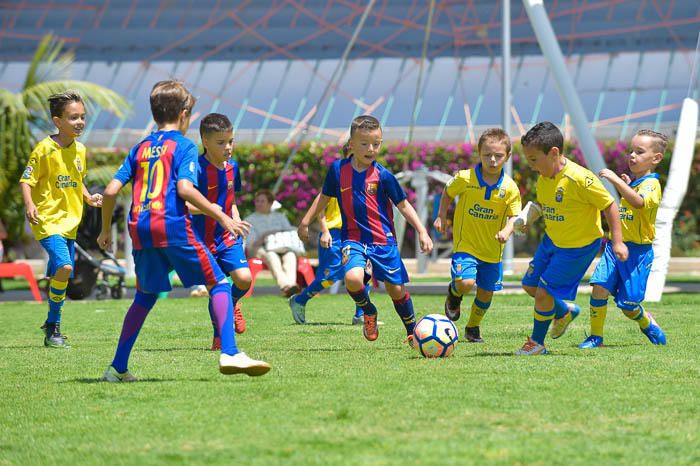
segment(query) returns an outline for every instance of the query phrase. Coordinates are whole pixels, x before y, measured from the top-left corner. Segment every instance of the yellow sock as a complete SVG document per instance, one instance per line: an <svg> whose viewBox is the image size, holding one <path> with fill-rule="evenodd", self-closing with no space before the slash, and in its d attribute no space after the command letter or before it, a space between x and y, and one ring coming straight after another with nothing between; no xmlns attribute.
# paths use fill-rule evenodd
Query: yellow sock
<svg viewBox="0 0 700 466"><path fill-rule="evenodd" d="M623 310L623 314L630 319L638 322L640 329L644 330L644 329L648 328L651 322L647 314L641 306L631 311L627 310Z"/></svg>
<svg viewBox="0 0 700 466"><path fill-rule="evenodd" d="M590 298L590 317L591 335L603 337L604 326L607 313L607 299L598 299Z"/></svg>
<svg viewBox="0 0 700 466"><path fill-rule="evenodd" d="M491 302L483 302L475 298L474 302L472 303L470 316L466 327L478 327L490 306Z"/></svg>

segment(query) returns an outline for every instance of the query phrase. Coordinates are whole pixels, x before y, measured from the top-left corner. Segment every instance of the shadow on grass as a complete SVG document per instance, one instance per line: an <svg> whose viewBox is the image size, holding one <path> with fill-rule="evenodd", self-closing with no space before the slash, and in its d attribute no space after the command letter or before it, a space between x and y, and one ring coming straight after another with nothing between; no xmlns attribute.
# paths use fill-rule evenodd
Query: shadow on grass
<svg viewBox="0 0 700 466"><path fill-rule="evenodd" d="M291 325L294 326L302 326L300 327L307 326L337 326L350 327L354 326L350 323L342 322L307 322L303 324L297 324L295 323Z"/></svg>
<svg viewBox="0 0 700 466"><path fill-rule="evenodd" d="M76 378L62 381L58 383L73 383L75 382L83 384L98 384L111 385L115 384L115 383L102 381L101 378ZM118 385L125 384L155 383L162 382L173 382L178 380L176 379L165 379L143 378L139 378L136 382L116 383Z"/></svg>
<svg viewBox="0 0 700 466"><path fill-rule="evenodd" d="M213 351L209 348L200 346L196 347L183 347L161 348L141 348L137 351L152 352L182 352L199 351L211 353Z"/></svg>

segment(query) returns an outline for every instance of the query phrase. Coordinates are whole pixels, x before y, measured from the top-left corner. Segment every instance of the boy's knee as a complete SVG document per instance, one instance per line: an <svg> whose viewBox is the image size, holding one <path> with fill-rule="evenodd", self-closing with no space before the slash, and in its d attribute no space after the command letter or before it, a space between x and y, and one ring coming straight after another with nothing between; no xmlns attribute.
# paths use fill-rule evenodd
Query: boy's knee
<svg viewBox="0 0 700 466"><path fill-rule="evenodd" d="M545 288L538 287L535 292L535 304L536 308L543 310L549 310L554 304L554 299Z"/></svg>
<svg viewBox="0 0 700 466"><path fill-rule="evenodd" d="M534 298L538 289L537 287L526 285L522 285L523 290L529 295Z"/></svg>
<svg viewBox="0 0 700 466"><path fill-rule="evenodd" d="M392 299L393 300L398 300L402 298L406 295L406 290L404 285L397 285L386 283L385 284L387 292Z"/></svg>
<svg viewBox="0 0 700 466"><path fill-rule="evenodd" d="M592 288L592 293L591 295L593 299L604 299L608 298L609 294L608 290L599 285L593 285Z"/></svg>
<svg viewBox="0 0 700 466"><path fill-rule="evenodd" d="M350 291L356 292L364 288L364 270L360 268L355 268L357 269L352 269L345 274L345 278L346 288Z"/></svg>
<svg viewBox="0 0 700 466"><path fill-rule="evenodd" d="M475 279L462 279L460 280L455 280L455 285L458 291L463 294L468 293L473 287L475 283Z"/></svg>
<svg viewBox="0 0 700 466"><path fill-rule="evenodd" d="M248 268L245 272L241 272L237 271L231 274L233 280L235 285L240 289L245 289L250 288L252 281L252 276Z"/></svg>

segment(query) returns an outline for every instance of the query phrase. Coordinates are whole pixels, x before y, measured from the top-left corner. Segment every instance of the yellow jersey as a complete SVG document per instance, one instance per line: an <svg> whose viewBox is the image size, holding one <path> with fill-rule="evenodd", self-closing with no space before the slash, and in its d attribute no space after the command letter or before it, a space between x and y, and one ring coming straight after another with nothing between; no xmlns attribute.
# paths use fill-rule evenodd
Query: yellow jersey
<svg viewBox="0 0 700 466"><path fill-rule="evenodd" d="M620 204L620 216L622 227L622 231L623 241L626 241L638 244L651 244L655 236L655 222L658 208L660 204L662 192L657 173L652 173L636 180L632 182L629 186L643 198L644 204L642 208L638 209L631 207L628 201L622 198Z"/></svg>
<svg viewBox="0 0 700 466"><path fill-rule="evenodd" d="M485 262L494 263L500 263L504 245L494 238L498 232L505 227L509 217L515 216L520 213L521 207L520 192L515 182L502 169L501 176L496 184L492 185L486 184L481 175L481 163L473 169L459 171L446 185L445 192L452 198L459 197L454 214L453 223L453 252L465 252Z"/></svg>
<svg viewBox="0 0 700 466"><path fill-rule="evenodd" d="M326 225L329 230L334 229L340 229L342 226L342 218L337 198L331 197L327 205L325 213L325 217Z"/></svg>
<svg viewBox="0 0 700 466"><path fill-rule="evenodd" d="M31 192L32 199L38 211L39 223L30 225L37 241L52 235L60 235L74 240L83 212L83 180L86 174L86 147L76 140L69 146L63 149L50 135L38 143L31 154L20 181L32 187Z"/></svg>
<svg viewBox="0 0 700 466"><path fill-rule="evenodd" d="M562 248L578 248L588 245L603 235L600 212L614 202L613 198L600 181L591 171L568 159L565 167L553 178L539 176L536 184L537 200L541 206L547 234L556 246Z"/></svg>

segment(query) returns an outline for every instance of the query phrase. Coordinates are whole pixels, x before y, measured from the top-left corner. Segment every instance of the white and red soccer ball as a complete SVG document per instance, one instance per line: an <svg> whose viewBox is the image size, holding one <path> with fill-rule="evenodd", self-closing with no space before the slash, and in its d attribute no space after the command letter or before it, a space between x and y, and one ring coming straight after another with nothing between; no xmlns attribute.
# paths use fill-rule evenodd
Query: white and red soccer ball
<svg viewBox="0 0 700 466"><path fill-rule="evenodd" d="M416 324L413 335L415 339L417 349L424 357L431 358L448 357L452 352L458 340L458 334L457 329L453 322L443 315L437 314L431 314L423 317Z"/></svg>

